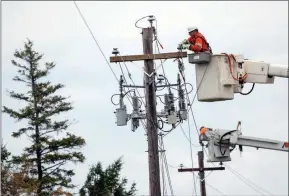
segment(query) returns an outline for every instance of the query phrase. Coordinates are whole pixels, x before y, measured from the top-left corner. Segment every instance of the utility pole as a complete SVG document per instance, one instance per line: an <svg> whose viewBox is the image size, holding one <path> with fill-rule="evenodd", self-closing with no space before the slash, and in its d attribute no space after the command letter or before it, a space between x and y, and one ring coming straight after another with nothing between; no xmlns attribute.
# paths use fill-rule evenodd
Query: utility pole
<svg viewBox="0 0 289 196"><path fill-rule="evenodd" d="M206 190L205 175L205 171L223 170L225 170L225 167L213 167L205 168L204 165L204 155L203 151L199 151L198 154L198 158L199 168L182 168L178 169L178 172L193 172L197 171L199 172L200 184L200 188L201 196L206 196Z"/></svg>
<svg viewBox="0 0 289 196"><path fill-rule="evenodd" d="M180 52L153 54L153 44L155 32L155 29L152 24L153 19L149 18L150 27L146 28L142 28L143 55L139 55L119 56L118 48L114 48L112 54L116 55L111 57L110 58L110 62L120 63L121 62L144 61L144 86L124 84L120 82L120 106L116 110L117 126L123 126L127 125L127 121L131 118L132 126L132 131L135 131L139 125L139 120L146 119L147 123L146 130L147 128L148 150L149 176L149 184L150 196L161 196L160 174L159 159L158 130L159 130L157 118L167 118L168 120L167 124L174 126L179 120L186 120L186 113L181 113L187 110L185 106L180 109L181 118L175 110L174 103L174 97L172 93L167 98L168 102L165 107L166 111L157 114L156 105L156 89L171 86L179 86L179 92L182 92L181 84L174 84L156 85L155 78L157 74L154 68L154 60L161 59L173 59L187 57L187 52ZM145 88L145 100L146 114L143 114L139 108L138 103L138 98L135 94L132 98L133 100L133 112L128 115L126 107L123 103L123 87L130 88Z"/></svg>
<svg viewBox="0 0 289 196"><path fill-rule="evenodd" d="M144 74L145 89L146 95L145 94L146 100L147 127L148 147L149 171L150 196L161 196L160 177L159 157L158 150L158 135L157 120L156 103L155 80L154 67L153 60L145 60L144 62L145 72L148 74ZM144 28L142 30L143 50L144 54L149 54L147 55L153 54L153 28Z"/></svg>

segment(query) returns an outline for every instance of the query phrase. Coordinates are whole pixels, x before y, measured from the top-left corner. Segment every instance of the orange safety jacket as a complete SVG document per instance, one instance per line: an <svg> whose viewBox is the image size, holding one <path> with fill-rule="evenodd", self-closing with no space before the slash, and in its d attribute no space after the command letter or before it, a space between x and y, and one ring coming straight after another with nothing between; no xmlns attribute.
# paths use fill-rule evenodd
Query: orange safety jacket
<svg viewBox="0 0 289 196"><path fill-rule="evenodd" d="M208 42L207 42L205 37L200 33L199 32L193 37L189 37L188 40L191 45L189 49L195 52L203 52L210 51L208 52L212 53L211 47L210 47Z"/></svg>

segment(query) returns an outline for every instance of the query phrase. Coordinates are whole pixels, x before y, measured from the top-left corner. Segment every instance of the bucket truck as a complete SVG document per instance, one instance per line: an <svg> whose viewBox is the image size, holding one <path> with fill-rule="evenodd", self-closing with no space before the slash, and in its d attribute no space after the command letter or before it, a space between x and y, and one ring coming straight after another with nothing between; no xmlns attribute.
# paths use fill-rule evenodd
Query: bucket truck
<svg viewBox="0 0 289 196"><path fill-rule="evenodd" d="M188 60L190 64L195 64L196 78L197 92L197 97L198 101L203 102L212 102L230 100L234 99L234 94L237 93L244 94L242 91L245 83L253 83L253 86L255 83L264 84L273 84L275 77L289 78L289 70L287 66L272 64L260 61L261 62L244 59L243 55L229 55L224 53L220 54L212 54L204 52L202 53L196 53L188 54Z"/></svg>
<svg viewBox="0 0 289 196"><path fill-rule="evenodd" d="M247 136L243 136L241 130L235 129L237 130L233 130L217 129L213 130L212 128L202 127L200 131L200 142L207 142L206 146L209 153L207 162L224 162L231 161L230 153L234 150L236 146L239 146L239 150L242 152L243 146L253 147L259 149L259 148L279 151L288 152L288 146L289 146L288 142L268 139L253 137Z"/></svg>
<svg viewBox="0 0 289 196"><path fill-rule="evenodd" d="M196 53L188 54L188 62L195 65L197 92L197 97L199 102L213 102L230 100L234 99L234 93L247 94L242 92L245 83L273 84L275 77L289 78L289 70L288 66L272 64L260 61L261 62L244 59L243 55L229 55L224 53L220 54L211 54L206 52L204 53ZM241 130L234 130L214 129L202 127L200 134L200 143L207 142L207 144L209 155L208 162L222 162L231 161L230 152L238 145L241 152L243 147L244 146L267 149L288 152L288 142L259 138L255 137L243 136Z"/></svg>

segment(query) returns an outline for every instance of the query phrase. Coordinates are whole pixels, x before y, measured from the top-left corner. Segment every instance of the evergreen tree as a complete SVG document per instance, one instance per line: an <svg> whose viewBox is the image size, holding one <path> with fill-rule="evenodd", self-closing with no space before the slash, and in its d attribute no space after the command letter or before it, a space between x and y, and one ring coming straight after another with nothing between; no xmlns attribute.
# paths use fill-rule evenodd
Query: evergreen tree
<svg viewBox="0 0 289 196"><path fill-rule="evenodd" d="M14 51L14 57L19 60L22 60L22 64L12 59L12 64L18 68L18 73L12 80L25 84L28 88L26 93L19 93L12 91L8 92L11 98L26 102L26 106L17 111L4 106L2 111L18 121L25 120L28 125L12 133L13 138L17 138L23 135L28 137L32 144L25 148L20 156L12 156L13 163L21 165L28 163L34 168L29 171L31 176L35 176L35 181L31 179L30 183L37 186L37 195L42 196L47 195L58 187L72 188L76 187L71 183L71 178L74 174L73 170L65 168L64 165L69 162L78 163L84 162L85 158L83 154L78 150L85 145L85 140L70 133L67 130L71 123L68 119L56 120L59 114L73 110L71 103L67 101L67 97L56 95L56 92L65 86L61 84L53 84L49 81L47 81L47 77L50 72L56 65L54 62L46 62L42 68L40 65L40 61L44 55L33 50L33 41L27 40L24 45L24 49ZM64 133L62 137L57 137L59 133Z"/></svg>
<svg viewBox="0 0 289 196"><path fill-rule="evenodd" d="M102 165L99 161L96 165L93 165L89 170L86 181L83 187L79 190L80 196L135 196L136 192L136 183L132 184L130 189L126 190L127 179L125 178L120 179L120 174L123 164L121 157L114 162L114 163L110 165L104 170L103 171Z"/></svg>

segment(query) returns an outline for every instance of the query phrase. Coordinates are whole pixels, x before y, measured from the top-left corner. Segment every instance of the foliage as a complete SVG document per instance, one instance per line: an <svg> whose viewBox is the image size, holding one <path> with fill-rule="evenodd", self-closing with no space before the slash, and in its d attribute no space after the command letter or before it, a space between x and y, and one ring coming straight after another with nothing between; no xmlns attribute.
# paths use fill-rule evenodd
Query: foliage
<svg viewBox="0 0 289 196"><path fill-rule="evenodd" d="M35 186L31 185L31 179L29 175L29 168L30 170L29 164L23 164L23 166L22 167L18 167L9 160L11 153L9 152L8 151L4 145L2 145L1 148L1 195L12 196L17 196L24 195L24 193L31 195L31 194L36 192L37 186Z"/></svg>
<svg viewBox="0 0 289 196"><path fill-rule="evenodd" d="M110 165L104 170L103 171L102 165L99 161L96 165L93 165L89 170L86 181L84 185L80 190L80 195L83 196L134 196L136 192L136 183L132 184L129 190L126 190L127 179L125 178L120 179L120 174L123 164L121 157L114 162L114 163Z"/></svg>
<svg viewBox="0 0 289 196"><path fill-rule="evenodd" d="M25 102L26 106L18 110L12 109L4 106L2 111L18 121L27 120L27 125L12 133L13 138L18 138L25 135L32 142L23 151L20 156L12 156L13 164L23 166L28 164L31 168L29 171L31 186L37 186L37 195L44 196L53 191L57 187L71 188L75 187L71 182L71 178L74 174L73 170L65 168L64 165L69 162L80 163L84 162L85 158L83 154L78 150L85 145L85 140L81 137L76 136L66 130L72 123L67 119L57 120L59 114L73 110L71 103L67 101L68 98L55 94L65 86L61 84L53 84L47 80L47 76L56 65L54 62L46 62L42 68L40 65L40 61L44 56L33 50L33 41L27 40L24 45L24 49L14 51L14 56L17 60L21 60L23 63L12 60L12 64L18 68L18 74L12 79L26 85L27 89L26 93L21 93L9 91L10 97ZM59 133L63 133L64 137L57 137Z"/></svg>

